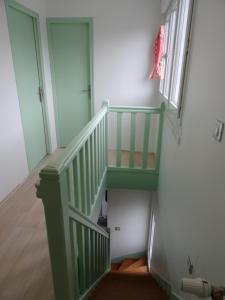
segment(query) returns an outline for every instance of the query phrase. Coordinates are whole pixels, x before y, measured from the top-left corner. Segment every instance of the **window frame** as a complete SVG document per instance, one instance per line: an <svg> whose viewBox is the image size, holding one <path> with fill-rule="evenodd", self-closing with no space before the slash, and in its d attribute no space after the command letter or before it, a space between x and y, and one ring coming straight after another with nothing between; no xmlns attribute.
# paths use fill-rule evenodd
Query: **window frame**
<svg viewBox="0 0 225 300"><path fill-rule="evenodd" d="M180 141L181 133L181 125L184 102L184 93L186 81L187 70L189 55L191 37L195 4L195 0L189 0L188 7L188 11L181 9L188 6L182 1L176 0L172 0L171 4L163 16L162 22L166 27L170 22L171 17L175 10L177 13L176 24L175 39L173 44L172 57L172 66L171 73L169 79L169 92L168 97L165 93L165 90L167 66L168 52L168 40L165 42L166 46L165 50L165 54L162 59L162 63L165 64L164 71L164 79L159 81L159 91L160 99L165 102L166 106L166 110L168 118L173 127L173 131L179 142ZM181 46L179 42L181 36L184 29L180 28L180 26L185 26L185 36L184 41ZM172 91L174 96L176 91L177 95L177 99L176 106L172 98ZM184 13L186 13L187 23L184 24L183 19ZM181 66L178 64L178 60L182 62ZM181 53L179 49L184 49ZM179 77L175 77L180 73ZM178 54L182 53L182 56ZM176 63L177 67L174 67Z"/></svg>

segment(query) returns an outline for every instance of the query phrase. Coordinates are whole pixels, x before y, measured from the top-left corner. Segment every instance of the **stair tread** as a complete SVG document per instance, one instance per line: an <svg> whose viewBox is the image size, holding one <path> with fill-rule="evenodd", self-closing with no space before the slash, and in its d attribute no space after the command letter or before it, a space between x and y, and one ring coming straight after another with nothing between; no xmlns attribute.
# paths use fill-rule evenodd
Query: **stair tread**
<svg viewBox="0 0 225 300"><path fill-rule="evenodd" d="M132 264L128 267L125 269L127 270L140 267L142 266L146 266L147 265L147 261L145 257L144 257L142 258L141 258L137 260Z"/></svg>
<svg viewBox="0 0 225 300"><path fill-rule="evenodd" d="M121 264L119 263L111 263L111 271L117 271Z"/></svg>
<svg viewBox="0 0 225 300"><path fill-rule="evenodd" d="M148 273L148 268L146 264L145 266L135 267L136 268L131 268L124 270L124 272L135 273Z"/></svg>
<svg viewBox="0 0 225 300"><path fill-rule="evenodd" d="M136 261L138 260L134 259L131 259L127 258L129 259L124 259L123 261L118 269L118 271L124 271L122 270L126 269L132 264Z"/></svg>

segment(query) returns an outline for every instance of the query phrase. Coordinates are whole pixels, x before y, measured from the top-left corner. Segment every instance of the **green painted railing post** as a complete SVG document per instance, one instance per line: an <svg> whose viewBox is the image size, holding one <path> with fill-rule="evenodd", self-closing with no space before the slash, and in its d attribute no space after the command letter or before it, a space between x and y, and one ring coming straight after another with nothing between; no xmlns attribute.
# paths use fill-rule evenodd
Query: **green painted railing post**
<svg viewBox="0 0 225 300"><path fill-rule="evenodd" d="M161 153L162 137L163 132L164 116L165 108L165 104L163 101L160 108L161 109L160 114L159 126L158 133L157 147L156 162L156 172L159 173L160 163Z"/></svg>
<svg viewBox="0 0 225 300"><path fill-rule="evenodd" d="M131 118L130 133L130 148L129 163L129 167L132 168L134 167L134 158L135 150L136 134L136 113L132 112L131 114Z"/></svg>
<svg viewBox="0 0 225 300"><path fill-rule="evenodd" d="M52 269L56 300L72 300L77 299L77 295L78 291L75 291L75 284L76 278L72 267L73 263L72 259L70 233L70 228L68 212L69 194L66 172L63 172L59 175L55 170L45 169L40 172L40 182L37 186L37 196L43 200L45 213L48 237Z"/></svg>
<svg viewBox="0 0 225 300"><path fill-rule="evenodd" d="M122 142L122 113L120 112L118 113L117 114L117 140L116 157L116 163L117 167L120 167L121 165L121 158Z"/></svg>
<svg viewBox="0 0 225 300"><path fill-rule="evenodd" d="M148 112L148 114L145 114L145 122L144 137L143 150L142 167L143 169L147 169L148 165L148 155L149 141L150 125L151 116Z"/></svg>
<svg viewBox="0 0 225 300"><path fill-rule="evenodd" d="M107 112L105 116L105 124L104 128L105 128L104 132L105 140L105 146L104 144L105 150L105 168L109 167L108 166L108 121L109 105L110 102L107 98L104 102L103 100L102 107L106 106L107 108Z"/></svg>
<svg viewBox="0 0 225 300"><path fill-rule="evenodd" d="M107 242L107 266L109 270L111 267L111 233L110 228L107 228L107 231L109 235L109 238Z"/></svg>

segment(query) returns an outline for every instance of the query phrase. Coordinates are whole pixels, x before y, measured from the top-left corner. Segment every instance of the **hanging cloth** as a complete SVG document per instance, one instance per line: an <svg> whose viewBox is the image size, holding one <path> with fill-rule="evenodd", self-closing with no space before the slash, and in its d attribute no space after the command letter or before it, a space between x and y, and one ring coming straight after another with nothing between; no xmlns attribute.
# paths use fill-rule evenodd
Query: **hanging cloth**
<svg viewBox="0 0 225 300"><path fill-rule="evenodd" d="M152 71L149 77L149 79L153 80L157 75L160 78L158 79L163 79L163 73L161 61L164 54L164 46L165 30L165 26L161 25L163 26L160 26L160 29L157 36L155 40L154 47L154 66Z"/></svg>

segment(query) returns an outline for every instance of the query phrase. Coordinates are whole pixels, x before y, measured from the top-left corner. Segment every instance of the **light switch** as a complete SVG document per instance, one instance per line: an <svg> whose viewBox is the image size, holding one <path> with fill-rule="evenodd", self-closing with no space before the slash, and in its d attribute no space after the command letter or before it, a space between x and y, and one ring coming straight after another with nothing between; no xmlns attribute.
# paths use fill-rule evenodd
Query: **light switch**
<svg viewBox="0 0 225 300"><path fill-rule="evenodd" d="M115 227L115 231L120 231L120 227Z"/></svg>
<svg viewBox="0 0 225 300"><path fill-rule="evenodd" d="M222 121L218 120L217 119L214 131L213 136L216 141L221 142L222 140L224 128L224 123Z"/></svg>

